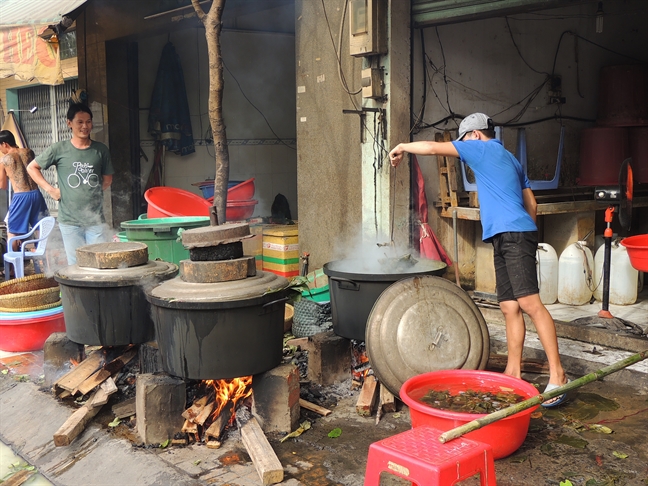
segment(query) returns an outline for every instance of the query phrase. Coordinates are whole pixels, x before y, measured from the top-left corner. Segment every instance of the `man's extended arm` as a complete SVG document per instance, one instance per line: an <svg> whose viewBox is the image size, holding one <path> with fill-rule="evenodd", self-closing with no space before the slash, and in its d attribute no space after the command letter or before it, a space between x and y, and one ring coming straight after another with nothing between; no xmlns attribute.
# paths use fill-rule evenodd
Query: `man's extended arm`
<svg viewBox="0 0 648 486"><path fill-rule="evenodd" d="M400 163L405 152L417 155L439 155L443 156L460 157L455 147L452 142L444 142L416 141L418 142L401 143L394 147L389 154L391 163L395 168Z"/></svg>
<svg viewBox="0 0 648 486"><path fill-rule="evenodd" d="M535 223L536 221L537 207L537 203L534 194L530 188L525 188L523 191L523 200L524 206L526 210L530 215Z"/></svg>
<svg viewBox="0 0 648 486"><path fill-rule="evenodd" d="M8 188L8 179L7 174L5 169L5 165L1 159L0 162L0 189L7 190Z"/></svg>

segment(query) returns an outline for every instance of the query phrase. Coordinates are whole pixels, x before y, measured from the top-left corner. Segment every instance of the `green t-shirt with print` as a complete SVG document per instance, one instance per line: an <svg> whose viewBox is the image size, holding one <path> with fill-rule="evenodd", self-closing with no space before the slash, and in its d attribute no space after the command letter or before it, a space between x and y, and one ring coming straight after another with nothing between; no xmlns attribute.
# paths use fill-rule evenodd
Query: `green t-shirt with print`
<svg viewBox="0 0 648 486"><path fill-rule="evenodd" d="M90 147L83 149L78 149L68 140L54 143L35 159L42 170L55 166L57 172L58 184L61 194L58 219L60 223L76 226L91 226L105 222L103 211L103 200L102 179L104 175L113 175L114 171L110 157L109 149L101 142L91 141Z"/></svg>

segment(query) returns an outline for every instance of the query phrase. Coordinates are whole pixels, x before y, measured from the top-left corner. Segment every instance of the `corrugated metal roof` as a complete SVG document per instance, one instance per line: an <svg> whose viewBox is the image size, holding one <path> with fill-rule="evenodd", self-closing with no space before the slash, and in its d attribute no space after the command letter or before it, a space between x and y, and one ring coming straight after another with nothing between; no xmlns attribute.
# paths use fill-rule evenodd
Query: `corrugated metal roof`
<svg viewBox="0 0 648 486"><path fill-rule="evenodd" d="M85 0L0 0L0 26L6 26L36 24L55 24L61 21L62 17L71 12L87 1Z"/></svg>

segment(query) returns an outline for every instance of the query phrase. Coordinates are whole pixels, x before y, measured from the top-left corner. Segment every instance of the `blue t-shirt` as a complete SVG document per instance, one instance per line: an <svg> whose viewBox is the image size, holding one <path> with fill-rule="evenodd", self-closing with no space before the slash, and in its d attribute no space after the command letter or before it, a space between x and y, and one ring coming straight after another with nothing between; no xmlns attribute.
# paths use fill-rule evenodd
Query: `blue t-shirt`
<svg viewBox="0 0 648 486"><path fill-rule="evenodd" d="M467 164L473 171L475 175L478 191L481 221L483 229L483 241L488 242L495 235L505 232L514 232L537 231L537 226L524 207L522 190L531 187L519 161L509 152L504 148L500 141L493 139L487 141L473 140L452 142L459 154L461 160Z"/></svg>

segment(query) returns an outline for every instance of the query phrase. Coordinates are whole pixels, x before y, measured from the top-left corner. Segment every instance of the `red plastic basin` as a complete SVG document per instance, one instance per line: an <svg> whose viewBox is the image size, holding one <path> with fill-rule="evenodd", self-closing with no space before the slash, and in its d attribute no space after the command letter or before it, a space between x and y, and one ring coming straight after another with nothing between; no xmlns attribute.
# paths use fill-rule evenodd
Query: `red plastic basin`
<svg viewBox="0 0 648 486"><path fill-rule="evenodd" d="M53 314L41 317L21 318L20 314L32 314L30 313L16 313L16 319L4 319L0 320L0 350L12 352L23 352L39 350L43 349L44 343L51 334L57 332L66 332L63 310L61 306L60 311Z"/></svg>
<svg viewBox="0 0 648 486"><path fill-rule="evenodd" d="M445 432L466 423L485 416L485 414L462 413L436 409L423 403L419 400L432 389L437 390L449 390L452 395L469 389L497 393L503 391L516 393L526 398L531 398L539 394L535 387L529 383L500 373L485 371L463 370L442 370L414 376L405 382L400 391L400 398L409 407L412 426L428 425ZM531 413L537 409L539 405L535 406L466 434L468 438L491 445L495 459L506 457L516 451L524 442L529 426Z"/></svg>
<svg viewBox="0 0 648 486"><path fill-rule="evenodd" d="M248 201L252 199L255 192L254 177L247 180L228 189L227 200L230 201Z"/></svg>
<svg viewBox="0 0 648 486"><path fill-rule="evenodd" d="M629 237L621 240L621 244L627 248L627 252L632 266L639 271L648 272L648 234L638 235Z"/></svg>
<svg viewBox="0 0 648 486"><path fill-rule="evenodd" d="M147 218L175 217L194 216L209 216L209 209L211 205L207 200L191 192L176 188L168 187L156 187L148 189L145 193L144 196L148 203Z"/></svg>
<svg viewBox="0 0 648 486"><path fill-rule="evenodd" d="M255 207L258 202L257 200L233 201L228 200L226 206L226 217L227 221L240 221L248 219L253 215ZM211 206L213 203L213 197L207 199L207 200Z"/></svg>

